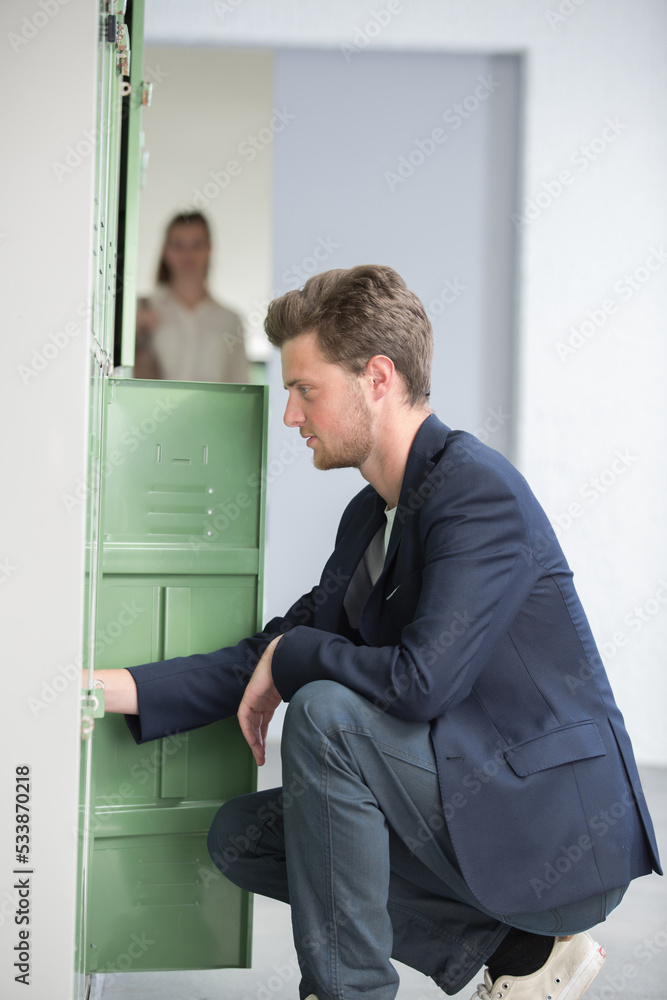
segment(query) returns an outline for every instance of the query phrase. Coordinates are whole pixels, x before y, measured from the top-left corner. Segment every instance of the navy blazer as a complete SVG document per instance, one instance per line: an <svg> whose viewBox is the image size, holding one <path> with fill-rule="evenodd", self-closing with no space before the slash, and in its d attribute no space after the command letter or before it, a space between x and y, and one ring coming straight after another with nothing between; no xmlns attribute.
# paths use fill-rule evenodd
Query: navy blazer
<svg viewBox="0 0 667 1000"><path fill-rule="evenodd" d="M360 558L384 520L384 501L370 485L351 500L341 519L334 550L316 587L255 636L222 650L130 668L138 687L140 715L126 719L138 742L197 727L236 713L246 682L267 643L279 633L284 636L273 652L273 679L284 700L310 681L329 678L348 686L390 713L408 720L430 721L446 821L464 878L480 904L494 912L508 915L549 909L627 884L632 878L660 869L656 842L628 736L572 580L572 575L549 521L521 475L506 459L468 433L448 429L433 413L421 424L410 450L384 567L362 610L357 632L350 627L343 605L346 588Z"/></svg>

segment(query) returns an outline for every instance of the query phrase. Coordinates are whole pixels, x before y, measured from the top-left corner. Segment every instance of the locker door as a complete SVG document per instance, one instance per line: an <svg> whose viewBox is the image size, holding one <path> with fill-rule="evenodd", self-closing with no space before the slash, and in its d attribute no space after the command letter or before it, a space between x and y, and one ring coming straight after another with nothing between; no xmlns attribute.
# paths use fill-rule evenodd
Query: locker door
<svg viewBox="0 0 667 1000"><path fill-rule="evenodd" d="M92 301L90 305L90 378L88 418L89 444L86 482L82 485L86 502L86 549L83 654L82 665L88 673L88 688L92 683L95 655L97 596L101 570L100 530L101 446L104 412L103 393L113 357L118 236L118 201L121 177L122 98L129 54L129 31L122 0L105 0L99 3L100 25L97 50L96 139L96 176L93 218ZM86 969L89 961L87 934L89 919L88 905L91 873L92 841L90 833L92 814L92 791L93 721L90 710L91 702L85 697L82 713L78 839L79 853L77 896L79 903L76 932L75 993L77 1000L87 995ZM143 25L143 0L134 0L133 4L137 38L141 37Z"/></svg>
<svg viewBox="0 0 667 1000"><path fill-rule="evenodd" d="M221 648L260 628L264 513L264 475L268 389L263 386L109 380L105 384L100 540L102 563L97 602L95 661L98 668L115 668ZM220 874L208 856L205 837L216 809L226 799L255 789L255 766L235 718L137 747L121 717L108 715L96 722L94 733L92 851L87 968L91 971L186 969L250 965L250 899Z"/></svg>

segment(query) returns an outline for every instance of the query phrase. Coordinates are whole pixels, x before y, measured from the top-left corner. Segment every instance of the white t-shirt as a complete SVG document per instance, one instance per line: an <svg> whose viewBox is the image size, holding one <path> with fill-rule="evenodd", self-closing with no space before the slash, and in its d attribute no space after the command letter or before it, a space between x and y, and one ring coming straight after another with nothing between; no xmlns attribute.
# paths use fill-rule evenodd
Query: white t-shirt
<svg viewBox="0 0 667 1000"><path fill-rule="evenodd" d="M380 528L369 544L350 581L344 599L344 607L352 627L358 629L361 611L370 591L382 572L397 508L385 509L386 524Z"/></svg>
<svg viewBox="0 0 667 1000"><path fill-rule="evenodd" d="M193 308L185 307L166 285L158 287L150 303L161 317L152 338L152 348L159 364L162 377L169 380L231 382L244 383L248 381L248 366L244 346L243 325L239 315L207 296Z"/></svg>

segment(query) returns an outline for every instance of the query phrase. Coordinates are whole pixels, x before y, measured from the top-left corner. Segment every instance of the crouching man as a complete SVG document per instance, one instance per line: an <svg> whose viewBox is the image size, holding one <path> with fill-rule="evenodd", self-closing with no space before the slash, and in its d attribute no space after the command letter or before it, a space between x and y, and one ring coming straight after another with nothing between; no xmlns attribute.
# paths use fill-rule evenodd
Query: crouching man
<svg viewBox="0 0 667 1000"><path fill-rule="evenodd" d="M433 337L423 305L392 269L379 265L323 273L271 303L265 323L269 341L280 350L287 401L284 420L304 437L318 469L357 467L367 484L348 505L319 585L256 635L212 653L98 673L107 686L107 709L125 712L136 740L145 741L197 727L235 713L258 764L263 764L268 723L281 700L289 702L282 739L283 783L301 788L279 818L265 808L276 790L236 798L222 806L210 831L209 850L220 865L230 843L248 845L227 873L239 886L289 902L302 979L300 996L330 1000L393 1000L399 984L391 956L429 975L448 994L456 993L487 965L476 998L576 1000L583 995L604 961L604 951L587 932L619 904L631 879L659 868L656 844L628 737L558 540L525 480L509 462L471 435L445 427L429 406Z"/></svg>

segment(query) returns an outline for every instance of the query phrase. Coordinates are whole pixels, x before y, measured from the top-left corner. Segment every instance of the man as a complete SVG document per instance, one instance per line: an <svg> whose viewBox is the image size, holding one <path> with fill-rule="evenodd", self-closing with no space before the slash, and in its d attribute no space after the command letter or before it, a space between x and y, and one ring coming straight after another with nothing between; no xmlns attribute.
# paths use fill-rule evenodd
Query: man
<svg viewBox="0 0 667 1000"><path fill-rule="evenodd" d="M284 383L289 394L284 420L306 439L318 469L356 466L369 484L347 505L321 583L257 635L217 652L100 674L108 684L107 707L124 712L138 742L195 727L235 712L258 764L264 763L267 727L280 700L289 701L282 741L284 787L301 790L286 800L282 822L265 807L272 792L243 796L223 805L208 837L211 856L221 862L231 843L250 845L226 872L240 886L290 902L304 998L392 1000L399 984L391 955L432 977L452 995L487 964L476 998L577 1000L603 965L604 951L586 932L617 906L631 878L659 869L656 845L629 742L566 563L548 520L520 474L498 454L467 433L449 430L428 407L433 337L423 306L389 267L363 266L319 275L270 304L265 327L271 343L281 350Z"/></svg>

